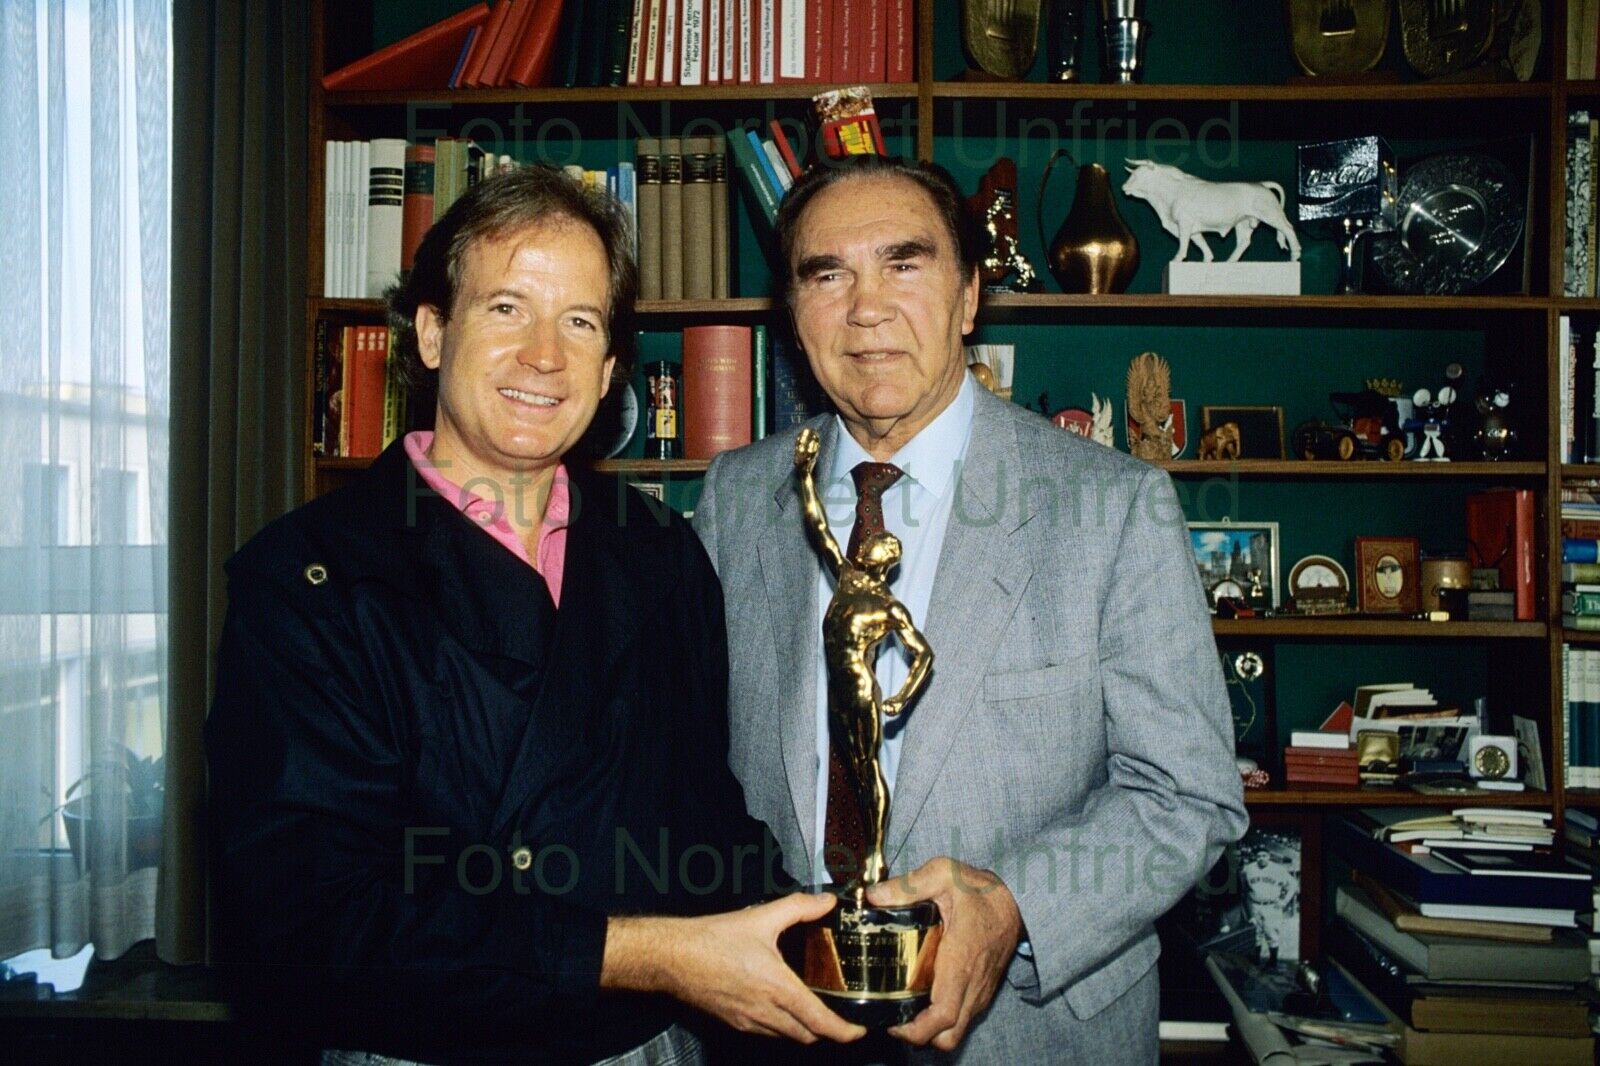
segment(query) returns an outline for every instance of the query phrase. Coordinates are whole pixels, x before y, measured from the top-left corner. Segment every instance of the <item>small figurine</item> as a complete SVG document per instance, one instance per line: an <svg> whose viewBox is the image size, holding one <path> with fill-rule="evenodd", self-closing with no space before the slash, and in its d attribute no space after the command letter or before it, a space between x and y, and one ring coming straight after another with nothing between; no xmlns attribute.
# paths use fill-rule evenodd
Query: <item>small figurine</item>
<svg viewBox="0 0 1600 1066"><path fill-rule="evenodd" d="M989 250L980 263L980 274L985 293L1038 292L1042 286L1032 265L1022 253L1018 237L1017 198L1017 172L1015 163L1010 158L1000 158L980 180L978 192L966 200L974 217L980 220L989 238Z"/></svg>
<svg viewBox="0 0 1600 1066"><path fill-rule="evenodd" d="M1163 461L1172 459L1171 403L1170 366L1155 352L1146 352L1132 359L1127 376L1127 413L1139 426L1139 438L1130 440L1130 451L1135 457L1149 461Z"/></svg>
<svg viewBox="0 0 1600 1066"><path fill-rule="evenodd" d="M1426 389L1420 389L1412 395L1416 416L1405 424L1404 428L1420 428L1423 433L1423 440L1415 459L1419 461L1449 461L1446 451L1444 433L1449 422L1448 409L1456 399L1455 390L1446 384L1440 388L1436 397Z"/></svg>
<svg viewBox="0 0 1600 1066"><path fill-rule="evenodd" d="M1163 228L1180 241L1173 262L1180 262L1186 259L1191 241L1198 245L1205 263L1215 259L1201 232L1234 233L1236 242L1227 262L1238 262L1250 244L1256 225L1264 223L1273 229L1280 249L1288 250L1290 261L1300 261L1301 245L1284 211L1285 197L1283 188L1275 182L1212 182L1187 174L1179 168L1145 159L1127 160L1128 176L1122 188L1123 194L1147 201L1156 212Z"/></svg>
<svg viewBox="0 0 1600 1066"><path fill-rule="evenodd" d="M1479 419L1479 425L1474 434L1473 440L1482 458L1489 461L1498 461L1508 458L1517 443L1517 432L1510 422L1509 411L1512 385L1497 386L1485 380L1479 382L1479 390L1474 403Z"/></svg>
<svg viewBox="0 0 1600 1066"><path fill-rule="evenodd" d="M1241 433L1237 423L1229 421L1209 429L1201 436L1198 446L1198 459L1203 460L1234 460L1239 458L1241 442Z"/></svg>
<svg viewBox="0 0 1600 1066"><path fill-rule="evenodd" d="M1092 405L1091 411L1092 423L1090 439L1107 447L1114 447L1113 426L1113 405L1110 399L1101 400L1097 394L1091 393Z"/></svg>

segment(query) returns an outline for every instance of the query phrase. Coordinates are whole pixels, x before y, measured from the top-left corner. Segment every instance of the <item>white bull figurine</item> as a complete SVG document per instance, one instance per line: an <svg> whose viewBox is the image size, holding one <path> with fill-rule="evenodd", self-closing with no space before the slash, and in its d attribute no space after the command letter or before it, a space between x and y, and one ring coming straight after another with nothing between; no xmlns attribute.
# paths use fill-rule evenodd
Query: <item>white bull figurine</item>
<svg viewBox="0 0 1600 1066"><path fill-rule="evenodd" d="M1174 263L1185 260L1191 240L1197 244L1206 263L1215 259L1201 231L1223 234L1233 230L1237 242L1227 262L1237 262L1247 249L1257 225L1262 222L1275 229L1278 246L1289 251L1291 262L1300 260L1301 246L1284 210L1284 190L1276 182L1211 182L1191 175L1173 166L1144 159L1131 159L1126 162L1129 174L1121 190L1128 196L1146 200L1156 212L1163 228L1180 240Z"/></svg>

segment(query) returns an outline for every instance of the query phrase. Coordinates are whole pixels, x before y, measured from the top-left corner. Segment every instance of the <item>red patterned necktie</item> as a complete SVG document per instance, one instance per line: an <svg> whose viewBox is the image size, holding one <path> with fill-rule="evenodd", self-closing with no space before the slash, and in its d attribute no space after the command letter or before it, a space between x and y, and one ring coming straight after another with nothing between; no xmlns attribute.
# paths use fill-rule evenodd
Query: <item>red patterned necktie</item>
<svg viewBox="0 0 1600 1066"><path fill-rule="evenodd" d="M844 884L858 876L867 850L864 816L853 784L854 772L840 755L839 745L830 738L828 790L824 840L824 864L834 884ZM846 553L852 559L861 542L869 535L885 531L881 494L902 477L904 472L890 463L862 462L853 468L852 475L858 494L856 516Z"/></svg>

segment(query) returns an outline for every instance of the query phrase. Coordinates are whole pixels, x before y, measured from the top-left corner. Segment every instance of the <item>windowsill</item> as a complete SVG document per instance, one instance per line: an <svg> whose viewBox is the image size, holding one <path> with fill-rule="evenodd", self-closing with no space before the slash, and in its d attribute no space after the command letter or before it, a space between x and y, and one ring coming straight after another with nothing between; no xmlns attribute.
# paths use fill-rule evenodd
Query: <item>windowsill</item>
<svg viewBox="0 0 1600 1066"><path fill-rule="evenodd" d="M206 966L171 966L157 958L154 941L142 941L116 960L95 959L90 962L82 987L70 993L56 994L51 986L15 981L0 985L0 1018L37 1018L219 1022L237 1019L237 1008L223 997L218 971Z"/></svg>

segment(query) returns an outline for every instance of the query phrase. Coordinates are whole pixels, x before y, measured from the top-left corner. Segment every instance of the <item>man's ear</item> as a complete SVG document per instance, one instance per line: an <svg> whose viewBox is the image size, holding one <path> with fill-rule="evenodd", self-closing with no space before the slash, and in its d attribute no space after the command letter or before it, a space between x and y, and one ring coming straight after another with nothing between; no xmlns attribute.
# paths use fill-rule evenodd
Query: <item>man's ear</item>
<svg viewBox="0 0 1600 1066"><path fill-rule="evenodd" d="M425 367L431 370L439 370L442 350L442 337L444 326L444 317L432 304L420 304L417 309L414 321L421 361Z"/></svg>
<svg viewBox="0 0 1600 1066"><path fill-rule="evenodd" d="M962 295L963 305L963 320L961 332L963 337L970 334L974 328L980 297L980 273L975 269L963 287Z"/></svg>
<svg viewBox="0 0 1600 1066"><path fill-rule="evenodd" d="M602 399L607 395L612 384L617 362L615 355L609 355L604 359L600 395Z"/></svg>

